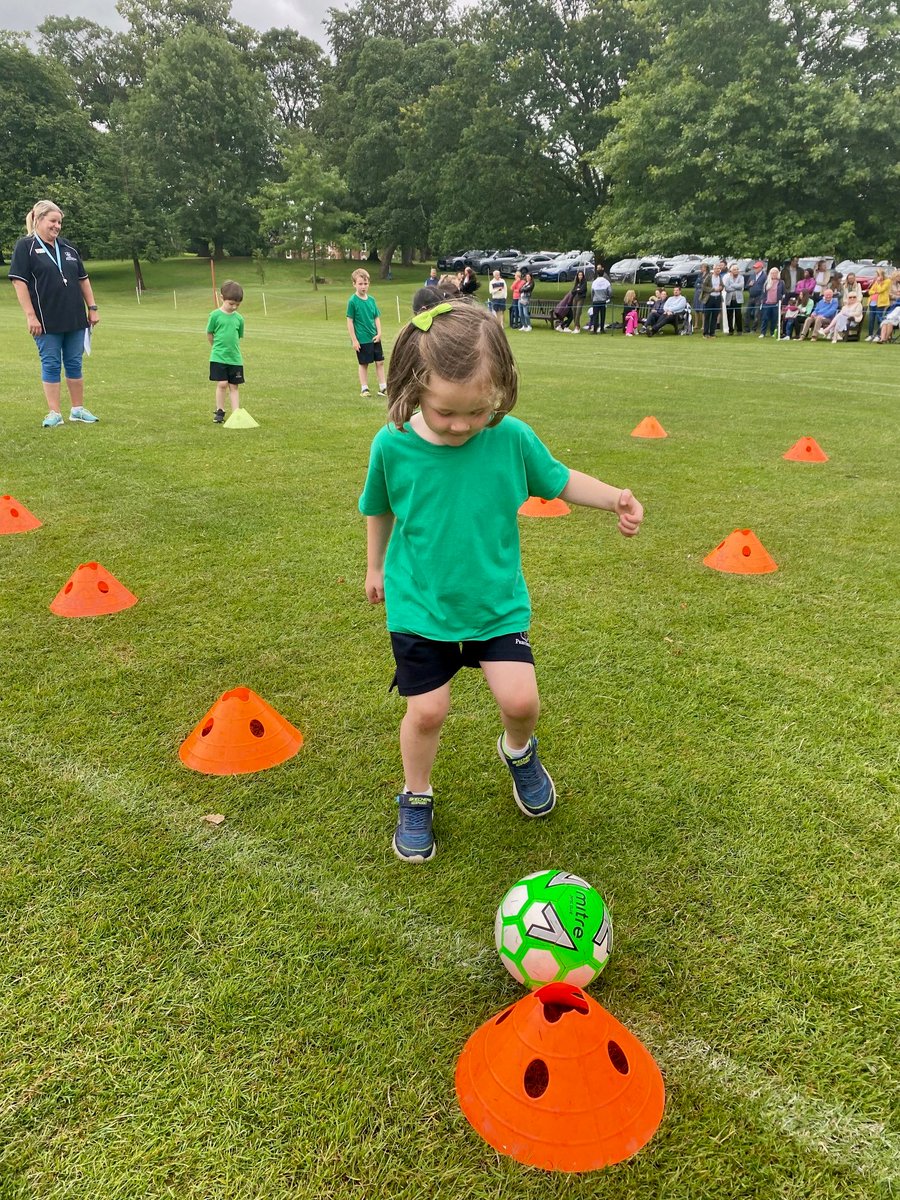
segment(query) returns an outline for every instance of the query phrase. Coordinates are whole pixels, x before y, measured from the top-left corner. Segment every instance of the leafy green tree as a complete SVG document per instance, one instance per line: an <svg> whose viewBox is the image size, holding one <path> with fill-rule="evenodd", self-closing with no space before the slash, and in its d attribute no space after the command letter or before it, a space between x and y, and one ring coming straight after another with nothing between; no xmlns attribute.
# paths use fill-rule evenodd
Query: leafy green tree
<svg viewBox="0 0 900 1200"><path fill-rule="evenodd" d="M318 106L323 80L328 69L327 59L318 44L288 28L282 29L273 28L262 34L254 49L254 59L266 78L273 98L276 116L288 129L308 128L312 114Z"/></svg>
<svg viewBox="0 0 900 1200"><path fill-rule="evenodd" d="M256 201L263 232L274 246L309 253L313 263L313 284L317 289L316 266L317 249L342 239L350 217L344 206L347 193L346 185L336 170L325 165L320 154L304 142L298 140L286 152L284 158L285 180L264 185Z"/></svg>
<svg viewBox="0 0 900 1200"><path fill-rule="evenodd" d="M247 52L255 40L255 31L231 18L231 0L117 0L116 8L122 18L128 22L129 29L117 39L124 81L130 91L141 87L164 47L191 29L200 28L215 36L224 38L239 49Z"/></svg>
<svg viewBox="0 0 900 1200"><path fill-rule="evenodd" d="M396 39L369 38L355 56L356 71L346 77L346 64L338 60L332 82L325 89L316 122L321 145L327 146L333 163L347 182L350 208L358 214L361 239L380 248L381 274L386 276L395 248L401 246L408 261L414 249L427 243L432 196L425 203L418 180L409 163L401 123L406 109L427 95L434 84L442 80L455 61L456 50L449 41L433 40L408 46Z"/></svg>
<svg viewBox="0 0 900 1200"><path fill-rule="evenodd" d="M120 121L114 121L114 127L98 136L96 154L87 173L84 185L85 200L82 225L86 230L93 253L112 258L130 258L134 268L136 287L144 291L141 259L156 260L175 251L178 243L174 217L160 204L156 178L149 165L135 150Z"/></svg>
<svg viewBox="0 0 900 1200"><path fill-rule="evenodd" d="M806 69L788 26L771 14L767 0L719 0L714 4L667 0L668 27L661 21L662 39L649 60L637 68L611 111L616 123L593 160L608 182L608 202L596 212L593 225L598 241L621 252L657 251L663 253L702 247L718 253L761 253L774 257L834 250L852 255L884 247L896 231L896 185L884 208L875 198L896 176L898 159L897 124L881 123L879 148L871 109L867 113L854 75L832 78ZM738 55L723 55L722 46L740 46ZM890 88L884 88L882 107L889 113ZM873 151L884 166L872 173Z"/></svg>
<svg viewBox="0 0 900 1200"><path fill-rule="evenodd" d="M111 104L125 97L125 88L122 73L122 53L120 39L111 30L85 18L50 16L39 25L39 44L42 55L63 65L69 74L82 107L94 122L108 123Z"/></svg>
<svg viewBox="0 0 900 1200"><path fill-rule="evenodd" d="M217 257L225 250L249 252L258 237L258 220L253 200L274 163L272 102L263 76L246 65L242 53L226 39L198 26L187 26L181 34L163 45L144 85L129 103L124 130L134 141L136 154L158 181L159 204L172 213L182 237L210 243Z"/></svg>
<svg viewBox="0 0 900 1200"><path fill-rule="evenodd" d="M644 7L632 3L610 4L600 0L531 0L524 6L516 0L494 0L476 11L472 29L477 41L493 59L491 78L495 93L501 90L507 99L499 101L511 118L519 113L527 115L549 168L553 171L557 193L557 218L564 234L579 240L585 232L585 219L605 198L605 180L589 156L611 129L610 106L620 97L622 85L648 51L654 23Z"/></svg>
<svg viewBox="0 0 900 1200"><path fill-rule="evenodd" d="M14 45L0 45L0 142L0 247L8 247L24 233L24 215L38 199L49 198L66 207L67 217L73 216L68 207L69 199L77 200L82 182L94 155L95 133L78 104L64 69L57 64Z"/></svg>

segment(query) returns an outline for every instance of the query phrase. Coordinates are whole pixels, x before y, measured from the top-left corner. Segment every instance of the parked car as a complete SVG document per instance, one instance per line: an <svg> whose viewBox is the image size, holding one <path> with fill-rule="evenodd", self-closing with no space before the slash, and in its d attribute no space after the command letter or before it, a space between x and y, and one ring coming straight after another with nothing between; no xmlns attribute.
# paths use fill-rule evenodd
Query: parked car
<svg viewBox="0 0 900 1200"><path fill-rule="evenodd" d="M868 291L875 277L876 267L882 267L889 277L894 270L893 264L885 262L875 263L871 260L843 260L835 269L845 278L849 273L853 273L864 290Z"/></svg>
<svg viewBox="0 0 900 1200"><path fill-rule="evenodd" d="M609 279L614 282L630 282L635 283L652 282L664 263L661 258L653 256L645 256L622 259L613 264L609 271Z"/></svg>
<svg viewBox="0 0 900 1200"><path fill-rule="evenodd" d="M508 267L500 267L502 275L514 276L516 270L527 271L537 274L540 270L548 266L560 256L560 252L541 251L522 257Z"/></svg>
<svg viewBox="0 0 900 1200"><path fill-rule="evenodd" d="M522 251L517 249L494 250L488 255L481 259L475 269L480 273L489 274L496 270L502 269L503 264L511 264L522 257Z"/></svg>
<svg viewBox="0 0 900 1200"><path fill-rule="evenodd" d="M583 269L586 281L593 280L595 273L594 255L592 251L579 251L561 255L541 269L538 276L541 281L550 282L570 282L574 280L578 271Z"/></svg>
<svg viewBox="0 0 900 1200"><path fill-rule="evenodd" d="M491 252L480 249L472 249L442 256L437 261L437 267L439 271L458 271L463 269L467 266L474 266L485 256Z"/></svg>
<svg viewBox="0 0 900 1200"><path fill-rule="evenodd" d="M713 258L707 258L697 255L690 255L676 260L668 267L658 271L653 278L656 285L661 287L680 286L693 286L699 274L701 265L705 262L717 261Z"/></svg>

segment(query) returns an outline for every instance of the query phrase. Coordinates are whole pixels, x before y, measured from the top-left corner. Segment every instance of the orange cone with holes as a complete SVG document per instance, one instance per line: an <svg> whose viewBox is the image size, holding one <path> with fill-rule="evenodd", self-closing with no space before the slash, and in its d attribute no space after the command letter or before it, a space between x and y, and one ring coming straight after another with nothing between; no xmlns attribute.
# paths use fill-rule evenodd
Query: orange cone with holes
<svg viewBox="0 0 900 1200"><path fill-rule="evenodd" d="M90 562L79 565L73 574L48 607L57 615L71 618L111 614L129 608L138 602L138 598L122 584L105 568L99 562Z"/></svg>
<svg viewBox="0 0 900 1200"><path fill-rule="evenodd" d="M632 437L649 439L658 438L666 438L668 435L659 422L654 416L647 416L635 428L631 434Z"/></svg>
<svg viewBox="0 0 900 1200"><path fill-rule="evenodd" d="M810 437L802 437L782 456L784 460L799 462L825 462L830 459L823 451L814 438Z"/></svg>
<svg viewBox="0 0 900 1200"><path fill-rule="evenodd" d="M521 505L518 511L518 515L533 517L557 517L567 515L571 512L570 508L560 497L548 500L538 497L529 497L529 499Z"/></svg>
<svg viewBox="0 0 900 1200"><path fill-rule="evenodd" d="M303 744L303 735L256 693L248 688L241 687L225 692L182 744L178 756L191 769L207 774L224 775L251 773L274 766L293 756Z"/></svg>
<svg viewBox="0 0 900 1200"><path fill-rule="evenodd" d="M521 1163L552 1171L580 1172L598 1169L628 1159L650 1140L662 1120L665 1098L663 1079L654 1059L638 1039L582 990L564 983L551 983L530 994L480 1027L467 1041L458 1061L455 1078L458 1101L467 1120L493 1148Z"/></svg>
<svg viewBox="0 0 900 1200"><path fill-rule="evenodd" d="M9 494L0 496L0 535L26 532L40 527L43 523Z"/></svg>
<svg viewBox="0 0 900 1200"><path fill-rule="evenodd" d="M747 574L763 574L777 571L778 567L754 533L748 529L734 531L703 559L704 564L713 569L728 573Z"/></svg>

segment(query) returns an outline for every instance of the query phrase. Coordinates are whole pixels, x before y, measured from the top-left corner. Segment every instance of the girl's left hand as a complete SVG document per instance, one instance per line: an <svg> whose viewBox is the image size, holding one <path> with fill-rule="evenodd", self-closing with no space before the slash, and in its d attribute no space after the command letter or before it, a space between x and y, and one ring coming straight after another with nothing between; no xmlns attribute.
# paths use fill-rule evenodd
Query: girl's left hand
<svg viewBox="0 0 900 1200"><path fill-rule="evenodd" d="M619 516L618 529L623 536L632 537L639 531L644 515L644 508L628 489L623 489L615 506L615 513Z"/></svg>

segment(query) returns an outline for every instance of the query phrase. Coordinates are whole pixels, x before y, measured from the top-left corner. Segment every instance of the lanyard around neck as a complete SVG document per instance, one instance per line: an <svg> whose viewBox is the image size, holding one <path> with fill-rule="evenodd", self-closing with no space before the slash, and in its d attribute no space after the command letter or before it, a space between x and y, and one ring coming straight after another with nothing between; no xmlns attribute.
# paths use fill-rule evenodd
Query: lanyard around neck
<svg viewBox="0 0 900 1200"><path fill-rule="evenodd" d="M68 283L62 268L61 257L58 238L54 243L52 251L36 232L34 236L47 254L53 256L53 251L55 251L55 260L64 284Z"/></svg>

